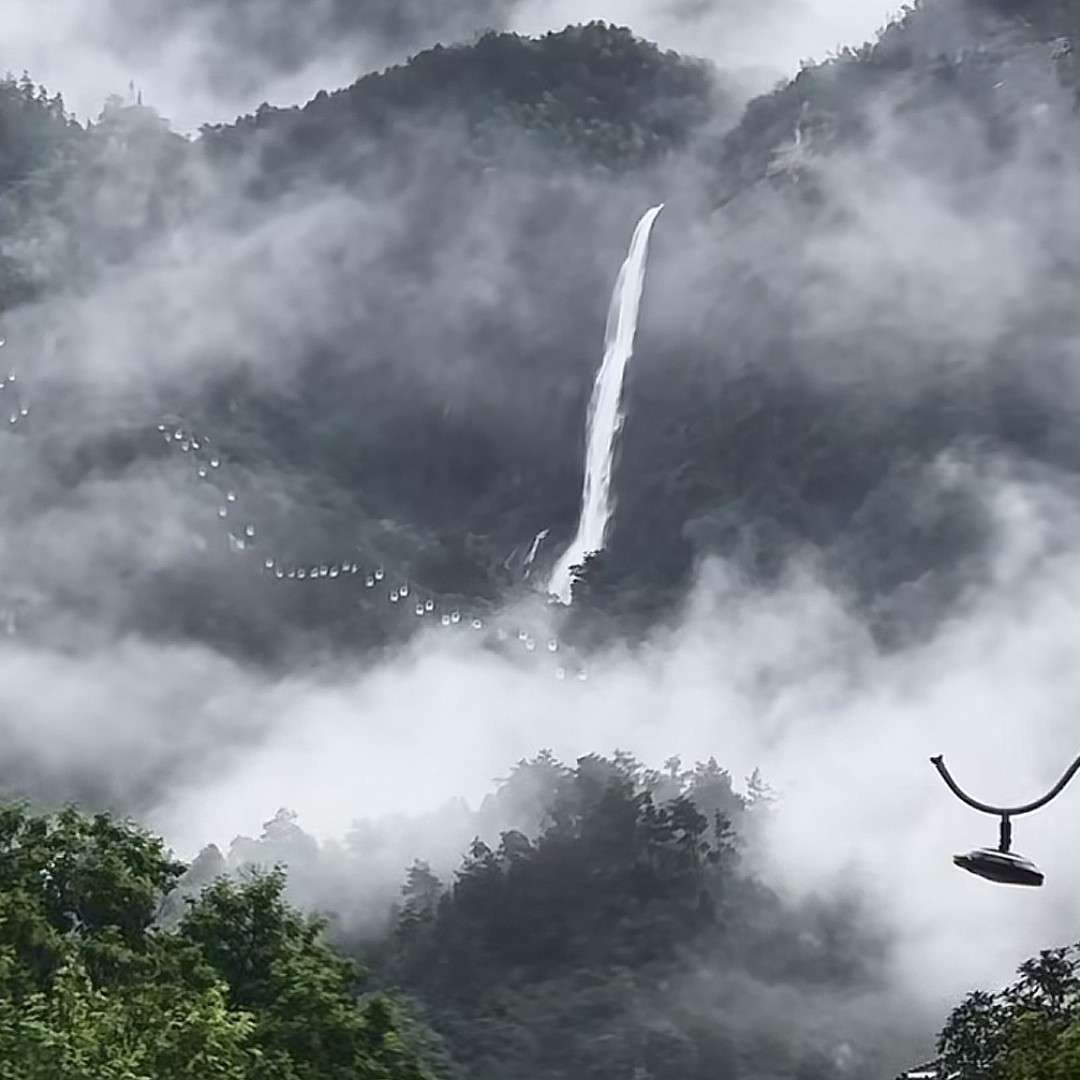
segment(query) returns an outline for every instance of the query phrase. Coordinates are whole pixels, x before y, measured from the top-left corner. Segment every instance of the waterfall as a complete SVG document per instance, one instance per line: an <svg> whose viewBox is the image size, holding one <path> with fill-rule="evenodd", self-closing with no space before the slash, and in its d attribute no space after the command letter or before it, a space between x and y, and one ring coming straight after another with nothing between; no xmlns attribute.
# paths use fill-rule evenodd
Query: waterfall
<svg viewBox="0 0 1080 1080"><path fill-rule="evenodd" d="M616 438L622 425L621 398L625 371L632 356L650 236L656 218L663 208L662 203L648 210L637 224L626 259L621 267L613 293L607 319L604 357L594 385L588 413L581 513L576 535L555 566L547 589L562 603L569 604L572 598L573 567L582 563L588 555L603 549L612 512L611 484Z"/></svg>
<svg viewBox="0 0 1080 1080"><path fill-rule="evenodd" d="M538 553L540 546L549 534L549 529L544 527L535 537L525 559L523 567L523 576L527 579L531 573L531 567Z"/></svg>

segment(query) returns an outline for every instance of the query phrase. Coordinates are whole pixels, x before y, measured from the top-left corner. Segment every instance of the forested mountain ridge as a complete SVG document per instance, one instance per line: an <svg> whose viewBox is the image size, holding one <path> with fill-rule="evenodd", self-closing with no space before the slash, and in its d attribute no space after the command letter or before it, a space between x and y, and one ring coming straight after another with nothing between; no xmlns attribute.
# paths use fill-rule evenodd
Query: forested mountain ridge
<svg viewBox="0 0 1080 1080"><path fill-rule="evenodd" d="M264 534L296 558L322 559L345 529L362 549L441 590L490 601L510 583L505 569L543 528L551 531L540 571L570 532L579 500L581 434L612 276L634 216L646 202L676 196L657 234L616 479L619 506L608 548L581 594L614 617L652 617L678 603L702 558L719 554L766 581L808 548L872 617L883 640L906 640L979 576L988 517L967 486L942 485L936 462L984 447L1026 468L1071 468L1080 458L1059 392L1061 343L1070 332L1068 255L1040 265L1033 249L1057 246L1050 203L1010 198L1030 180L1020 148L1041 137L1022 120L1035 107L1069 127L1053 94L1071 93L1071 49L1059 40L1073 8L1033 5L1028 19L1000 19L1000 5L934 2L911 8L872 45L844 52L752 103L725 135L722 79L706 65L662 52L624 30L596 23L531 40L503 33L436 50L295 109L266 109L189 142L171 134L147 106L113 102L87 132L39 102L20 105L41 127L5 129L20 176L7 184L6 287L14 297L88 291L108 268L157 258L157 245L185 230L202 255L267 244L292 219L312 265L302 284L286 259L264 260L260 287L229 298L230 270L209 264L207 304L222 307L196 342L161 270L146 275L139 318L158 323L155 397L215 431L238 465L282 471L321 493L305 520L269 521ZM901 184L913 178L955 234L1005 220L1023 236L1039 288L991 304L990 290L1014 288L1003 266L987 265L985 331L944 307L916 252L895 251L904 223L873 248L863 191ZM297 624L338 641L354 621L260 594L239 604L225 569L193 606L222 605L223 637L252 655L281 655L280 627ZM198 635L208 623L163 602L135 616ZM845 229L868 271L849 283L828 248ZM177 348L215 361L207 385L171 373ZM889 511L900 492L920 508L899 533ZM330 193L341 202L339 221L301 212ZM835 317L824 299L869 291L866 301ZM296 315L274 333L258 297L281 296L271 312ZM1067 176L1067 142L1059 142L1047 176ZM874 131L889 130L893 157L885 167ZM86 445L61 453L69 462L94 460ZM963 212L954 212L952 185L965 185ZM249 338L214 334L241 322ZM163 599L188 586L160 581ZM1047 363L1016 363L1017 355L1045 355ZM960 125L944 142L937 122Z"/></svg>
<svg viewBox="0 0 1080 1080"><path fill-rule="evenodd" d="M289 865L304 903L334 913L332 941L359 957L383 986L404 992L443 1041L448 1076L490 1080L511 1074L523 1078L642 1076L660 1080L755 1076L831 1077L840 1059L873 1075L898 1061L910 1036L895 1022L891 1031L865 1016L857 1003L884 994L888 947L868 909L852 894L792 901L768 887L752 870L774 798L758 775L750 779L745 796L735 792L731 776L714 759L687 769L673 758L660 770L647 769L627 754L584 757L570 767L547 752L517 764L472 816L458 823L466 852L457 866L437 872L423 859L410 866L388 922L372 918L384 909L359 897L378 857L376 833L359 828L342 849L318 844L286 810L267 823L260 839L237 838L225 859L216 850L199 857L180 889L193 894L218 875L243 873L246 866ZM800 1002L782 1019L770 1003L787 993ZM342 883L351 879L354 893L346 897Z"/></svg>
<svg viewBox="0 0 1080 1080"><path fill-rule="evenodd" d="M600 23L532 39L491 33L473 45L439 48L294 109L266 109L188 142L170 134L148 107L114 102L87 132L61 121L66 156L36 167L6 247L12 296L87 290L106 268L145 258L181 229L206 253L272 242L271 219L295 220L313 260L307 296L286 261L264 260L262 293L298 315L271 337L255 289L229 303L228 270L206 303L225 306L198 343L177 326L168 284L148 275L139 318L163 323L156 363L162 407L207 425L241 466L285 471L322 493L306 520L268 522L266 537L320 560L346 528L361 548L441 590L490 601L509 583L504 567L544 528L551 531L540 569L571 532L579 495L581 434L612 276L634 215L649 202L675 196L657 234L616 480L619 503L608 550L591 572L590 605L617 618L650 618L678 603L702 558L720 554L755 578L772 579L797 552L809 549L872 617L883 640L906 640L979 576L988 519L969 490L941 484L934 462L984 446L1027 467L1070 467L1080 456L1061 405L1055 357L1068 330L1069 259L1031 268L1041 281L1025 311L1006 296L980 330L944 307L913 252L893 252L903 225L870 248L863 192L915 180L960 238L964 217L1013 222L1031 248L1056 245L1049 203L1005 201L1028 180L1020 149L1039 137L1023 120L1036 106L1067 127L1053 95L1072 93L1072 50L1060 41L1073 8L1033 6L1026 21L993 5L936 1L911 8L872 45L845 51L758 100L726 134L723 76ZM223 637L253 655L281 655L280 627L297 624L336 641L353 621L260 595L237 617L233 581L219 578L196 606L222 601ZM214 360L210 389L169 373L177 347ZM868 271L848 283L828 247L846 229ZM344 215L333 226L300 210L336 191ZM886 509L902 491L921 509L899 534ZM830 315L825 296L854 296L873 293L845 318ZM251 341L214 339L215 327L242 322ZM37 162L14 127L12 161ZM164 625L203 634L207 620L187 617ZM988 265L990 288L1012 288L1004 269ZM1061 140L1048 176L1068 175ZM955 185L967 185L964 212L950 210ZM1047 364L1016 364L1017 355L1047 355ZM887 168L876 131L892 139ZM846 179L852 169L871 170L863 184Z"/></svg>
<svg viewBox="0 0 1080 1080"><path fill-rule="evenodd" d="M464 298L472 325L459 344L441 343L440 351L463 349L495 379L484 394L459 402L453 381L437 386L441 405L419 425L432 442L420 460L443 462L437 491L417 478L424 502L402 511L436 529L488 578L510 548L546 526L565 536L576 508L579 432L588 382L582 343L599 342L605 271L575 278L564 294L543 249L525 255L556 198L570 228L588 228L617 261L620 239L613 220L629 191L641 191L637 206L688 186L692 214L720 206L751 245L773 226L748 220L771 188L799 224L788 233L789 267L849 208L812 161L870 153L882 113L891 117L907 167L919 175L938 135L917 119L955 112L984 139L986 191L996 173L1009 174L1030 107L1076 87L1070 50L1062 42L1072 8L1032 8L1023 19L994 5L926 3L909 10L874 43L805 69L789 84L753 102L729 133L703 121L718 93L705 68L664 57L620 30L597 25L529 42L493 34L473 47L423 54L410 64L294 111L271 111L207 136L258 147L267 131L289 176L288 144L326 150L329 134L441 109L461 113L484 162L519 152L512 133L540 118L543 139L560 130L584 162L641 172L638 183L602 185L586 192L554 175L549 193L519 200L506 227L518 235L515 271L529 273L522 286L559 319L527 318ZM735 558L753 575L769 576L808 541L879 616L882 639L899 639L937 615L928 594L955 595L977 570L984 517L965 495L936 489L932 466L936 456L986 442L1011 457L1062 465L1077 457L1042 370L1014 368L1014 350L1048 347L1067 323L1059 309L1028 317L1000 334L1000 357L973 367L945 332L935 341L889 317L806 341L800 312L819 285L779 266L772 282L719 262L701 281L684 279L697 247L678 217L668 217L657 235L653 291L628 389L629 422L622 445L620 508L610 545L589 596L623 616L679 594L697 560L712 552ZM446 247L455 222L505 202L497 176L458 187L441 146L430 159L441 180L437 197L426 191L421 229L406 238L405 258L418 290L430 282L433 252ZM926 512L902 541L878 517L898 490L914 492ZM635 95L618 88L642 78L671 105L634 112ZM479 431L497 440L502 469L476 471ZM894 358L907 351L911 366L934 373L912 394ZM477 116L513 117L493 144L478 137ZM525 378L546 408L522 412L513 389ZM428 73L448 69L450 92L425 98ZM422 171L429 151L421 145L392 176ZM948 152L927 176L931 183L949 183L953 175ZM842 392L820 372L847 367ZM936 585L915 598L911 587L929 572ZM673 156L667 169L648 151L655 146ZM511 416L516 436L512 444L498 427ZM679 123L657 127L657 117L670 109ZM325 409L313 384L308 412ZM414 463L396 459L395 468L415 476ZM375 492L380 481L368 473L362 486ZM521 52L523 74L506 75ZM564 69L563 53L583 59ZM295 168L311 167L297 149ZM795 132L802 150L788 154Z"/></svg>
<svg viewBox="0 0 1080 1080"><path fill-rule="evenodd" d="M286 862L311 884L320 848L282 811L258 843L238 840L229 864L212 848L187 867L170 856L161 841L130 823L68 810L46 817L17 806L0 807L0 1041L12 1080L213 1077L229 1080L371 1076L375 1080L520 1077L633 1076L654 1079L878 1075L910 1036L895 1017L874 1017L861 1005L884 991L880 969L886 949L867 910L852 897L790 904L739 866L740 852L754 849L755 815L771 813L769 791L755 777L746 797L733 793L730 776L712 760L687 771L673 758L662 772L644 769L628 755L584 758L571 770L546 753L517 766L476 820L541 817L536 836L505 829L496 849L476 838L448 888L420 861L409 869L390 928L352 940L332 929L335 947L365 954L379 982L410 993L371 992L372 978L328 947L325 921L304 918L284 900ZM938 1040L940 1077L988 1080L1072 1077L1076 1059L1077 949L1050 949L1020 966L1020 981L998 994L974 992L952 1013Z"/></svg>
<svg viewBox="0 0 1080 1080"><path fill-rule="evenodd" d="M826 998L876 991L881 956L870 920L855 902L808 904L796 910L739 866L739 847L749 845L756 817L768 809L734 794L729 776L713 761L688 771L671 761L665 774L650 775L632 760L591 757L559 772L542 828L533 838L518 830L502 831L497 847L476 840L446 889L422 863L410 869L385 968L394 983L416 994L465 1075L490 1080L509 1074L534 1077L643 1075L660 1080L737 1076L786 1062L804 1077L831 1075L834 1032L825 1023L811 1036L787 1034L754 1018L777 981ZM551 770L551 758L520 764L501 795L528 784L528 772ZM775 1065L759 1060L758 1044L770 1039ZM882 1067L860 1049L863 1069Z"/></svg>
<svg viewBox="0 0 1080 1080"><path fill-rule="evenodd" d="M232 124L203 127L203 139L213 154L237 152L254 142L263 147L262 170L286 172L295 157L332 159L331 174L347 183L365 163L335 157L334 147L362 135L377 139L384 152L393 152L393 137L406 137L409 125L436 124L447 116L461 119L481 160L499 160L516 133L527 132L545 154L573 151L584 161L620 170L654 160L659 154L684 147L697 128L714 121L724 99L714 71L707 64L660 51L625 28L593 23L531 39L515 34L487 33L472 45L437 46L414 56L407 64L365 76L347 89L321 93L301 108L264 107Z"/></svg>

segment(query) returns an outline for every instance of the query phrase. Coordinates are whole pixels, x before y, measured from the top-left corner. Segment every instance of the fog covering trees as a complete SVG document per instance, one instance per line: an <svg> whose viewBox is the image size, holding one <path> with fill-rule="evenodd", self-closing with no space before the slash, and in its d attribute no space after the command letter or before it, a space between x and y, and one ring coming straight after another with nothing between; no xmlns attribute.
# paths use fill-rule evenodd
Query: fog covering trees
<svg viewBox="0 0 1080 1080"><path fill-rule="evenodd" d="M290 109L266 107L188 140L136 99L111 99L91 126L73 124L59 97L23 78L0 83L0 292L10 357L36 395L34 414L5 433L5 609L17 612L17 646L54 660L147 641L182 656L228 657L257 683L313 664L389 655L413 629L350 592L277 588L226 550L213 506L171 478L152 424L166 412L211 433L260 525L255 549L314 564L351 552L485 612L527 594L513 557L546 527L549 553L572 534L580 485L580 438L613 273L640 209L662 196L670 206L654 247L616 480L619 507L608 550L588 563L565 629L583 648L620 639L631 650L678 612L703 561L719 557L750 587L771 585L802 558L857 612L883 654L925 640L995 577L999 523L985 489L1004 476L1072 497L1079 458L1071 367L1080 283L1070 226L1076 178L1074 3L937 2L910 8L872 44L845 50L743 108L721 72L600 23L534 39L492 33L469 45L446 45ZM38 817L11 810L13 832L43 834L44 859L82 852L113 873L75 927L25 866L33 846L16 845L0 1036L51 1054L56 1071L193 1068L184 1039L214 1043L222 1076L258 1075L255 1048L285 1069L423 1069L407 1015L355 1000L349 974L283 902L280 877L211 885L221 870L251 861L290 863L295 898L330 913L337 947L365 957L381 984L405 989L446 1045L443 1067L479 1076L863 1076L918 1041L882 1006L889 938L852 896L788 901L754 873L754 814L717 766L652 774L626 759L538 760L516 771L508 790L533 794L444 820L454 861L411 868L390 929L386 883L365 881L363 828L329 856L286 812L226 860L208 851L183 885L196 906L166 905L171 930L152 929L149 901L180 873L156 843L104 820L60 817L56 840ZM0 763L0 792L148 811L265 733L224 694L211 736L184 712L198 675L182 672L150 763L87 766L23 732ZM1045 1015L1008 998L974 999L949 1023L943 1053L987 1055L993 1069L1028 1068L1027 1031L1067 1055L1072 1019L1064 1005ZM229 930L258 913L267 948L257 986L239 982ZM319 993L349 1062L314 1063ZM177 1033L178 1044L145 1042L132 1016ZM128 1060L87 1059L106 1031ZM283 981L315 996L273 1011ZM985 1013L997 1044L970 1034Z"/></svg>
<svg viewBox="0 0 1080 1080"><path fill-rule="evenodd" d="M470 821L478 833L446 886L422 861L409 868L394 908L364 896L365 856L321 849L285 812L276 816L259 842L237 840L228 860L210 848L187 868L170 857L161 841L122 821L66 810L51 818L8 806L0 819L0 1031L9 1076L288 1077L564 1076L649 1077L830 1076L835 1068L835 1041L851 1022L847 1001L883 990L884 941L855 896L791 904L769 889L742 863L773 800L757 776L743 797L715 760L686 769L674 758L661 771L646 769L626 754L584 758L571 769L546 753L517 765ZM309 891L343 873L353 880L352 895L308 894L309 905L327 907L330 923L305 919L283 899L286 864ZM780 1022L771 1012L780 988L823 1002L814 1024ZM362 958L371 979L326 947L326 928L337 951ZM368 908L366 928L349 922L349 904ZM860 1050L861 1068L888 1067ZM498 832L495 847L478 836Z"/></svg>
<svg viewBox="0 0 1080 1080"><path fill-rule="evenodd" d="M793 902L767 886L755 869L774 796L758 774L737 794L729 774L713 759L688 768L674 757L656 771L624 754L585 757L569 767L547 751L517 764L480 806L457 824L463 858L435 867L419 859L406 872L396 896L371 889L380 872L370 832L362 827L343 846L319 845L286 810L274 816L259 839L237 838L227 856L206 852L180 887L193 895L211 875L286 863L294 874L295 897L330 916L332 941L371 969L380 986L407 994L415 1010L442 1039L442 1066L450 1076L548 1078L568 1076L679 1078L833 1076L839 1063L870 1075L887 1072L908 1053L914 1035L906 1022L881 1016L877 1003L887 995L888 939L854 890Z"/></svg>
<svg viewBox="0 0 1080 1080"><path fill-rule="evenodd" d="M519 765L498 794L504 800L544 779L546 812L537 834L503 829L495 845L476 840L445 886L421 862L409 869L391 938L375 951L385 975L417 996L463 1076L550 1078L565 1076L689 1078L835 1075L839 1030L825 1021L814 1031L766 1020L774 986L839 1002L850 993L872 993L879 985L882 942L855 899L792 907L739 866L740 848L769 804L735 795L730 778L713 760L686 771L674 760L663 773L648 771L624 755L584 758L571 770L545 756ZM889 1067L863 1055L859 1066L869 1074Z"/></svg>
<svg viewBox="0 0 1080 1080"><path fill-rule="evenodd" d="M11 804L0 809L0 1036L4 1075L17 1080L120 1077L366 1077L404 1080L456 1076L715 1078L837 1075L836 1034L823 1016L812 1030L774 1016L776 988L833 1002L874 990L884 943L855 898L793 907L739 866L763 814L773 813L769 792L756 775L743 797L714 760L685 770L675 758L656 772L623 755L584 758L570 769L545 753L518 764L473 821L479 827L510 815L539 822L536 834L504 829L495 848L476 838L447 886L421 861L409 868L391 921L361 942L336 933L337 949L366 955L381 984L403 987L413 999L362 992L361 969L326 946L324 921L303 917L284 900L285 871L257 864L292 857L309 877L319 846L280 814L261 845L240 844L231 868L216 852L206 852L188 868L171 857L161 841L129 823L69 810L48 817ZM974 992L953 1012L939 1038L941 1075L992 1080L1071 1077L1076 1069L1078 985L1076 948L1048 949L1020 967L1021 980L998 994ZM857 1068L876 1076L888 1065L860 1054Z"/></svg>

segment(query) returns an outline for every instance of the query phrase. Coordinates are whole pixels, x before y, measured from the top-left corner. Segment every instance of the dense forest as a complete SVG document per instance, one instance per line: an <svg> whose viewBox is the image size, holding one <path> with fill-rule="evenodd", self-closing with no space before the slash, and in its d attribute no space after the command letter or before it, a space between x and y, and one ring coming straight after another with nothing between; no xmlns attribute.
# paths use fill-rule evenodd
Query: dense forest
<svg viewBox="0 0 1080 1080"><path fill-rule="evenodd" d="M367 1077L400 1080L445 1077L636 1077L640 1078L833 1077L838 1070L885 1076L881 1033L906 1041L893 1016L878 1034L852 1031L851 996L885 992L878 967L886 944L856 897L791 906L741 865L774 801L757 776L742 797L714 760L685 771L675 759L653 772L624 755L585 758L570 769L546 753L519 763L470 823L479 828L514 817L535 830L503 829L495 848L476 837L447 885L422 861L409 868L397 903L362 931L300 914L285 897L287 860L311 883L320 847L282 810L257 842L238 838L228 859L209 847L188 868L170 856L161 841L128 822L66 810L49 818L9 805L0 816L0 1036L5 1076L14 1078ZM954 1010L938 1039L938 1076L987 1080L1069 1078L1075 1073L1080 992L1076 948L1050 949L1020 967L1021 981L997 994L974 992ZM776 1016L781 1000L818 1002ZM346 873L363 877L365 860L357 855Z"/></svg>
<svg viewBox="0 0 1080 1080"><path fill-rule="evenodd" d="M504 744L528 705L550 722L604 711L603 690L574 713L570 698L598 672L649 672L702 616L700 595L723 567L721 609L810 576L855 628L837 675L811 646L796 666L811 692L799 699L769 649L800 621L816 647L813 604L765 614L765 659L731 674L731 699L694 698L692 730L712 735L741 694L761 710L760 751L781 742L783 705L840 713L893 657L907 698L917 700L927 666L902 664L998 595L1012 612L1041 611L1012 587L1071 549L1080 454L1073 369L1080 329L1076 243L1080 5L1070 0L928 0L905 7L872 43L852 44L749 102L726 72L599 21L532 38L500 30L513 4L479 0L468 17L497 27L470 39L432 5L318 3L301 34L283 5L161 3L162 25L207 31L209 64L237 93L254 84L253 66L218 62L239 48L277 72L299 71L333 39L348 48L367 31L402 61L292 106L269 105L182 136L133 88L83 125L30 73L0 81L0 316L3 326L0 596L0 1080L181 1077L742 1080L885 1077L928 1051L947 1006L896 991L897 932L856 874L818 890L769 879L776 817L804 811L774 798L757 772L741 787L717 761L649 769L628 753L526 757L475 810L463 801L386 824L360 819L338 843L310 834L291 810L186 866L130 819L173 822L205 797L188 835L207 825L232 768L268 757L288 715L312 729L344 699L373 742L409 741L416 765L390 777L350 742L346 801L396 788L405 812L470 746L436 741L381 705L386 684L408 705L422 654L440 656L437 723ZM1067 947L1028 961L1009 990L972 993L946 1020L933 1069L973 1080L1065 1080L1079 1069L1077 951ZM548 604L542 582L573 532L581 498L583 433L613 284L635 220L661 200L613 480L617 506L605 549L584 562L569 609ZM741 627L696 646L711 669L738 664ZM119 49L137 47L153 19L137 12ZM485 709L500 712L494 734L466 722ZM676 741L677 719L663 712L650 725ZM807 768L824 787L843 762ZM668 673L668 690L695 674L685 663ZM854 824L829 819L830 843Z"/></svg>
<svg viewBox="0 0 1080 1080"><path fill-rule="evenodd" d="M756 776L744 798L714 760L686 770L673 758L662 771L647 770L626 755L584 758L570 769L546 753L518 765L470 821L475 829L500 833L495 847L476 837L447 885L422 861L409 868L397 903L366 924L304 920L283 896L287 863L308 888L333 871L363 882L366 862L361 846L351 857L325 851L283 810L256 841L237 839L227 859L210 847L187 868L169 857L159 840L124 822L65 811L50 819L14 806L4 811L1 920L7 1076L388 1076L652 1077L831 1076L850 994L884 992L879 967L884 943L855 896L790 905L741 864L773 800ZM794 1024L770 1014L780 987L832 1003ZM880 1072L882 1048L871 1038L857 1052L860 1067Z"/></svg>
<svg viewBox="0 0 1080 1080"><path fill-rule="evenodd" d="M839 999L854 987L872 993L880 944L858 902L810 904L797 911L738 867L740 845L767 804L748 802L733 793L729 776L713 761L684 772L674 760L664 774L648 774L629 760L582 759L572 771L545 757L519 766L501 794L512 796L517 786L549 786L548 810L538 835L503 830L496 847L476 840L447 888L421 863L409 870L385 963L390 978L420 998L434 1027L442 1033L463 1075L480 1077L639 1076L674 1078L741 1076L761 1071L762 1045L769 1045L769 1069L809 1077L830 1075L835 1066L829 1031L819 1028L814 1037L764 1021L771 986L780 983L810 995ZM883 1063L863 1057L862 1068L881 1072Z"/></svg>

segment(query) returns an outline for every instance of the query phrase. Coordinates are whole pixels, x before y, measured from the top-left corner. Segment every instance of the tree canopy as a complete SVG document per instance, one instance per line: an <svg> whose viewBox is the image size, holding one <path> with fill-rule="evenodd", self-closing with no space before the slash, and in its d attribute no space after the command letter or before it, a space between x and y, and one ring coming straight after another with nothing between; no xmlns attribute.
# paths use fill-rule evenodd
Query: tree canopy
<svg viewBox="0 0 1080 1080"><path fill-rule="evenodd" d="M494 798L504 810L517 807L538 824L503 830L496 845L476 839L450 882L444 883L421 861L407 872L394 933L371 957L379 974L416 997L461 1074L480 1080L549 1080L567 1076L615 1080L632 1075L653 1080L719 1080L749 1076L831 1076L824 1034L816 1040L779 1025L764 1001L773 980L800 987L799 993L821 996L874 986L879 945L857 905L845 900L789 905L740 865L740 851L771 804L767 787L756 774L745 797L734 792L730 775L713 759L687 770L674 758L660 771L646 769L628 755L582 757L572 769L546 754L519 764Z"/></svg>
<svg viewBox="0 0 1080 1080"><path fill-rule="evenodd" d="M508 33L487 32L471 45L435 46L416 55L408 63L365 76L348 88L318 95L301 108L262 107L231 125L208 125L202 130L208 147L217 154L238 152L252 145L262 148L262 168L290 173L319 167L335 176L345 176L345 164L369 166L373 156L355 144L361 136L378 139L380 154L397 153L392 136L408 147L411 128L457 118L463 123L472 153L486 161L503 159L521 134L528 135L550 160L590 162L620 169L640 165L683 145L712 117L722 94L709 64L660 50L623 27L595 21L534 38ZM537 167L542 159L531 157L530 166Z"/></svg>
<svg viewBox="0 0 1080 1080"><path fill-rule="evenodd" d="M1069 1080L1080 1075L1080 945L1045 950L1019 967L1019 979L1000 993L973 992L954 1010L940 1036L938 1071L942 1077L959 1077L965 1080Z"/></svg>
<svg viewBox="0 0 1080 1080"><path fill-rule="evenodd" d="M243 881L220 879L193 900L174 929L165 930L156 921L163 901L184 871L155 836L105 815L88 817L70 809L48 818L17 806L0 807L0 1076L5 1080L174 1080L423 1080L431 1074L411 1042L398 1006L385 996L360 997L362 973L354 964L335 955L322 940L322 925L299 914L283 901L283 874L254 875Z"/></svg>

